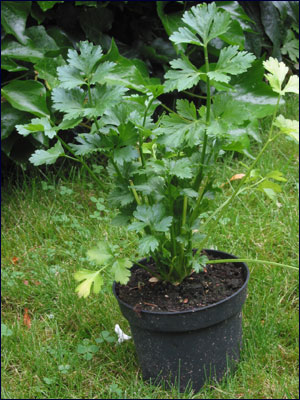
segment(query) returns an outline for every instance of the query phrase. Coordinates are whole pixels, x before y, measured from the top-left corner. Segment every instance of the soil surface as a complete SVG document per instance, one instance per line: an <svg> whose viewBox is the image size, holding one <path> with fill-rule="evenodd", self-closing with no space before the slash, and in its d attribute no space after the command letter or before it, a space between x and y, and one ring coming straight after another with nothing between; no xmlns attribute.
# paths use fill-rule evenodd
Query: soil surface
<svg viewBox="0 0 300 400"><path fill-rule="evenodd" d="M176 286L167 282L152 282L148 280L154 276L140 267L133 267L130 280L127 285L116 284L116 292L120 299L126 303L134 307L138 312L142 310L153 311L185 311L210 305L222 300L232 295L244 284L245 280L243 273L243 268L236 263L228 263L224 264L207 264L203 272L197 273L193 273L182 281L182 283ZM146 266L155 271L155 264L150 262ZM207 255L209 259L213 259L212 255Z"/></svg>

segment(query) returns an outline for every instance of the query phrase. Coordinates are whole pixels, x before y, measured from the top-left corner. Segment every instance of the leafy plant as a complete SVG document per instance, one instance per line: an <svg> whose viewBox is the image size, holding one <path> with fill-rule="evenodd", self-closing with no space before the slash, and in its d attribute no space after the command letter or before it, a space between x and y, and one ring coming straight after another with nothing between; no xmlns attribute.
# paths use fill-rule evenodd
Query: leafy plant
<svg viewBox="0 0 300 400"><path fill-rule="evenodd" d="M288 92L298 93L298 80L294 75L285 83L288 67L272 58L262 64L253 54L239 49L238 45L226 44L221 48L216 62L210 62L208 48L215 39L224 38L233 25L228 12L212 3L197 5L184 13L181 26L171 34L170 39L176 46L184 45L177 59L170 61L171 68L166 72L164 85L148 76L143 65L120 56L114 42L107 54L103 54L101 47L84 41L79 44L79 52L72 50L68 52L67 65L58 68L59 85L52 91L53 107L65 115L58 126L51 122L50 130L43 118L26 125L17 126L19 133L26 134L39 130L55 132L56 144L51 150L37 150L30 160L36 165L54 162L60 156L70 157L66 151L83 164L103 188L103 184L85 163L83 157L91 153L102 151L109 159L108 168L114 184L107 200L120 211L113 223L126 225L139 236L138 252L142 256L150 257L155 261L157 278L178 284L193 271L199 272L207 260L198 252L194 254L193 247L204 248L206 242L212 238L214 226L226 216L226 210L234 198L247 188L243 185L256 177L253 172L266 149L282 133L296 138L297 123L276 115L282 98ZM80 283L76 290L79 296L87 297L91 292L98 293L103 285L103 270L109 269L116 281L124 284L128 281L133 260L122 255L121 251L107 242L100 242L98 246L88 251L88 259L101 266L100 270L79 270L74 276ZM227 200L217 208L213 210L214 198L221 190L215 182L215 168L219 167L218 160L227 151L241 153L251 158L252 162ZM186 91L191 97L195 86L202 88L202 95L194 102L178 96L175 112L158 99L164 93ZM251 139L261 143L258 120L272 114L274 119L267 139L259 153L254 157L250 151ZM60 131L84 122L86 117L92 121L89 132L77 136L77 144L66 144L59 135ZM195 46L201 48L204 54L204 65L193 64L189 56ZM285 178L277 171L270 171L266 177L258 176L264 183ZM275 184L263 187L256 185L272 198L276 195ZM158 106L164 107L168 112L154 120L153 116ZM270 87L264 81L264 77L269 81ZM274 133L274 126L280 129ZM147 270L147 265L139 265ZM269 72L264 75L264 68Z"/></svg>

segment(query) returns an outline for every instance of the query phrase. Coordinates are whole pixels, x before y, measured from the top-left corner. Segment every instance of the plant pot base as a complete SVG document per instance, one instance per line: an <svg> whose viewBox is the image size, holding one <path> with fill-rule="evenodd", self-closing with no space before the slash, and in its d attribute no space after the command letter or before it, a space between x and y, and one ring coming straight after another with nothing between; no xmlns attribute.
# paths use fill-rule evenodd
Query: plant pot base
<svg viewBox="0 0 300 400"><path fill-rule="evenodd" d="M195 391L199 391L206 380L221 380L225 374L235 368L240 356L240 349L242 342L242 317L240 312L232 317L215 325L206 328L193 331L176 333L149 331L135 326L131 326L131 330L136 347L138 357L142 370L143 380L156 384L160 384L162 380L166 385L178 385L179 390L183 393L189 386ZM145 352L145 348L151 348L151 352Z"/></svg>

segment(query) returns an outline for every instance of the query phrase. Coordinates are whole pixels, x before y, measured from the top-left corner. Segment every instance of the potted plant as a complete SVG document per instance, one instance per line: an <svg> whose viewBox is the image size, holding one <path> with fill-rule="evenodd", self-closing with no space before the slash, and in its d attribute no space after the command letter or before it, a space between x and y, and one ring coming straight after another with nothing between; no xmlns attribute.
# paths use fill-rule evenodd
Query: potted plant
<svg viewBox="0 0 300 400"><path fill-rule="evenodd" d="M217 38L233 43L230 35L231 17L229 13L216 7L215 3L193 6L183 15L181 27L169 37L178 46L180 57L172 61L164 85L146 75L140 62L127 60L120 56L114 43L107 54L103 55L100 47L83 41L79 46L80 53L70 50L67 65L58 68L59 86L52 91L53 107L65 115L59 126L40 119L18 128L20 134L42 131L58 138L56 145L48 151L37 150L30 160L37 165L53 162L67 150L92 173L94 178L103 186L99 179L83 160L85 154L99 151L107 155L109 171L113 182L109 200L120 210L113 223L125 225L139 236L138 250L142 260L133 260L123 256L119 249L106 241L101 241L86 253L90 260L100 265L98 270L79 270L74 276L80 283L76 289L79 296L87 297L91 291L98 294L103 284L103 269L110 270L115 280L113 290L123 314L129 321L144 379L156 382L162 380L172 383L177 382L182 391L190 384L198 391L208 377L221 379L229 368L238 361L242 337L242 307L245 300L249 273L245 261L264 262L268 261L239 259L225 252L207 249L206 244L213 236L214 228L233 200L251 185L274 199L277 186L272 180L284 180L279 171L270 171L263 184L253 185L256 181L255 167L270 143L283 133L297 139L298 123L276 115L282 98L288 92L298 93L298 78L292 75L285 85L288 67L272 58L263 63L271 89L263 80L264 68L253 55L232 44L222 47L214 64L209 61L208 46ZM214 198L221 189L215 185L215 169L221 167L217 160L227 151L244 153L253 159L245 173L232 177L240 180L230 197L222 204L213 210ZM249 135L258 139L257 119L273 113L273 121L266 141L256 158L249 153ZM90 132L78 135L77 144L66 144L57 132L82 124L87 126L86 117L91 121ZM160 101L161 95L175 90L200 99L201 105L182 97L176 100L176 112ZM194 65L186 54L191 52L191 46L202 47L204 55L202 65ZM167 109L168 114L160 115L154 123L153 115L159 105ZM187 90L204 83L204 97Z"/></svg>

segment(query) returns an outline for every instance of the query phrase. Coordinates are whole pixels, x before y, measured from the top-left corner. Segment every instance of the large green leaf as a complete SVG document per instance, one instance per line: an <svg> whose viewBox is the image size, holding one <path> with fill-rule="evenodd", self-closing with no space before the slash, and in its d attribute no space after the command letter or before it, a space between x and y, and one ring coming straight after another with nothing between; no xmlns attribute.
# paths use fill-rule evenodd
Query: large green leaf
<svg viewBox="0 0 300 400"><path fill-rule="evenodd" d="M272 1L266 2L259 2L261 14L260 17L266 33L273 44L272 51L272 56L281 59L280 48L282 44L282 41L285 35L284 27L277 10L274 6Z"/></svg>
<svg viewBox="0 0 300 400"><path fill-rule="evenodd" d="M15 37L20 43L25 45L30 39L26 34L25 30L27 18L30 12L31 6L32 1L1 1L1 23L5 29L6 33L14 35Z"/></svg>
<svg viewBox="0 0 300 400"><path fill-rule="evenodd" d="M12 107L10 103L6 102L3 102L1 106L1 140L2 140L8 137L15 128L16 125L26 123L30 118L30 114L20 111L15 108Z"/></svg>
<svg viewBox="0 0 300 400"><path fill-rule="evenodd" d="M273 113L278 99L278 95L272 91L271 87L264 82L263 83L264 71L261 60L256 60L253 64L246 72L233 79L234 87L235 90L228 92L228 96L241 104L245 104L249 114L257 118L262 118ZM284 103L282 99L280 104Z"/></svg>
<svg viewBox="0 0 300 400"><path fill-rule="evenodd" d="M57 67L61 66L65 64L64 58L60 55L57 57L45 57L37 62L34 66L34 68L38 73L38 77L47 81L48 86L52 89L58 86L59 85L59 81L57 77Z"/></svg>
<svg viewBox="0 0 300 400"><path fill-rule="evenodd" d="M31 41L31 43L29 43L29 47L32 48L36 49L40 51L45 54L52 51L53 55L58 55L60 50L54 39L49 35L44 27L45 26L33 26L27 29L26 30L26 34L30 37Z"/></svg>
<svg viewBox="0 0 300 400"><path fill-rule="evenodd" d="M251 27L250 23L254 23L253 22L250 17L246 14L242 7L239 5L238 1L219 1L216 3L218 8L221 8L225 10L230 14L231 18L237 21L240 25L244 31L253 32L251 28Z"/></svg>
<svg viewBox="0 0 300 400"><path fill-rule="evenodd" d="M49 112L46 103L46 90L44 86L39 82L30 80L24 81L17 80L11 82L4 86L1 92L4 97L9 101L11 105L19 110L29 112L40 117L43 116L48 116Z"/></svg>
<svg viewBox="0 0 300 400"><path fill-rule="evenodd" d="M110 61L116 63L116 65L114 69L105 76L105 81L111 85L118 85L125 86L143 93L154 92L156 88L160 88L160 80L156 78L149 78L148 70L145 64L140 60L132 59L128 59L120 55L120 54L114 40L111 41L111 46L107 54L103 57L102 61Z"/></svg>
<svg viewBox="0 0 300 400"><path fill-rule="evenodd" d="M169 2L167 1L157 1L156 4L157 14L159 17L161 21L168 36L171 36L182 24L181 17L182 19L182 12L170 13L165 13L164 9ZM186 46L182 45L176 46L175 47L176 51L184 50Z"/></svg>
<svg viewBox="0 0 300 400"><path fill-rule="evenodd" d="M16 72L28 70L28 68L23 66L19 65L9 58L5 56L2 56L1 59L1 68L10 72Z"/></svg>
<svg viewBox="0 0 300 400"><path fill-rule="evenodd" d="M37 49L32 46L31 42L26 46L14 41L9 38L5 38L1 44L1 55L6 56L13 59L17 59L34 63L44 58L44 53L41 49Z"/></svg>
<svg viewBox="0 0 300 400"><path fill-rule="evenodd" d="M43 26L34 26L29 28L25 31L29 39L30 39L26 45L21 44L12 40L8 38L5 38L2 43L1 55L6 56L13 59L17 59L30 62L35 63L43 59L47 55L54 56L59 54L60 50L54 39L49 35Z"/></svg>

